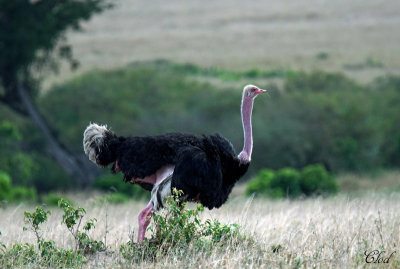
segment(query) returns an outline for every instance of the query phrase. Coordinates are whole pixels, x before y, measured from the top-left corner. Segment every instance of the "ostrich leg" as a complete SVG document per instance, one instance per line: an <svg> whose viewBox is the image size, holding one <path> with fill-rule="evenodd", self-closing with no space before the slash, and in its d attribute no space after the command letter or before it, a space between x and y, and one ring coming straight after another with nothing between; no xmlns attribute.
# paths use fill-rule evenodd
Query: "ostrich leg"
<svg viewBox="0 0 400 269"><path fill-rule="evenodd" d="M145 232L149 224L150 224L151 218L153 215L153 206L151 200L146 207L146 208L141 211L138 217L139 228L138 233L138 240L137 238L138 243L144 241L145 236Z"/></svg>
<svg viewBox="0 0 400 269"><path fill-rule="evenodd" d="M156 210L160 207L160 202L157 198L157 194L161 185L163 188L163 190L159 190L162 192L162 198L170 194L170 184L162 184L165 179L169 178L172 174L175 166L166 166L159 169L156 173L156 181L153 188L152 192L152 196L150 201L147 205L140 213L138 217L139 230L138 231L138 243L144 241L145 235L146 230L151 221L151 218Z"/></svg>

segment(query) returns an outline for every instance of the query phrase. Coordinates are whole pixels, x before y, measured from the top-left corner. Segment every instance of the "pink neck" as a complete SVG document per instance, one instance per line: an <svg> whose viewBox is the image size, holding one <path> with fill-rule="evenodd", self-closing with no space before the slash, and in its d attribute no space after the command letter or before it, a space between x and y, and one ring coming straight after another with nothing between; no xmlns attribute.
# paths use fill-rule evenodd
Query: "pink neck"
<svg viewBox="0 0 400 269"><path fill-rule="evenodd" d="M242 105L241 109L242 115L242 121L244 133L244 146L242 152L240 152L239 156L238 156L242 163L247 163L251 161L251 157L253 145L252 132L252 127L251 120L253 105L254 98L251 98L247 97L244 93L242 100Z"/></svg>

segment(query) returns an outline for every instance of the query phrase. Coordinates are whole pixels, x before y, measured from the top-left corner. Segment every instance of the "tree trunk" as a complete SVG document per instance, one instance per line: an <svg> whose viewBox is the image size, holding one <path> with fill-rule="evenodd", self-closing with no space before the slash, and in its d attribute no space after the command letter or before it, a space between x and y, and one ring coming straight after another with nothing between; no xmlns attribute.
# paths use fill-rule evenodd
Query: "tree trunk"
<svg viewBox="0 0 400 269"><path fill-rule="evenodd" d="M21 102L29 116L42 133L47 143L47 151L58 163L69 176L73 179L77 186L88 186L96 176L97 177L100 173L99 169L93 164L92 164L84 154L75 155L69 152L66 148L56 137L51 130L44 118L40 113L34 103L28 90L30 86L27 82L16 79L16 85L18 94Z"/></svg>

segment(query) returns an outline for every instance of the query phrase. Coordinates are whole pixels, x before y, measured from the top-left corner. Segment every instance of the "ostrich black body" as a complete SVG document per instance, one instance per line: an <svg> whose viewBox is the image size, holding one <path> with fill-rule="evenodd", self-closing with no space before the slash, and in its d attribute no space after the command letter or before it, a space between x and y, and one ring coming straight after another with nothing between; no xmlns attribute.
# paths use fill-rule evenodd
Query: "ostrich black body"
<svg viewBox="0 0 400 269"><path fill-rule="evenodd" d="M168 165L174 165L175 169L172 177L171 188L176 188L182 190L189 200L197 198L205 206L210 209L221 206L227 199L234 185L246 172L250 163L242 163L236 155L234 148L230 142L218 134L200 137L192 135L177 133L171 133L160 135L141 137L119 137L107 130L104 136L103 146L96 148L97 163L103 166L113 163L112 171L116 172L116 163L124 176L124 181L129 181L133 178L143 178L153 174L162 167ZM154 185L148 184L140 184L144 188L150 191Z"/></svg>

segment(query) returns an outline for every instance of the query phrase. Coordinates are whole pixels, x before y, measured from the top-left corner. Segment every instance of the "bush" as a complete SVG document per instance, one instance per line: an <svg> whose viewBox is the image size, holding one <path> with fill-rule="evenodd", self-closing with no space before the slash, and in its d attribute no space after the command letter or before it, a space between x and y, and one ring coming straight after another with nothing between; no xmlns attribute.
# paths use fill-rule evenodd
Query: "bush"
<svg viewBox="0 0 400 269"><path fill-rule="evenodd" d="M14 184L27 186L32 177L32 173L34 172L35 168L35 164L33 160L30 155L25 153L21 151L19 143L21 142L22 136L17 125L8 121L0 121L0 170L8 174L13 180Z"/></svg>
<svg viewBox="0 0 400 269"><path fill-rule="evenodd" d="M198 254L199 252L208 253L214 249L226 250L221 246L235 247L240 243L252 240L252 237L247 237L239 233L240 229L239 225L235 224L223 224L216 220L207 219L203 223L200 219L199 214L205 210L203 206L198 204L195 209L185 209L185 203L181 204L180 197L183 192L173 189L174 196L167 198L168 207L159 214L154 216L154 224L148 228L153 232L152 238L138 244L133 241L134 239L120 247L120 252L123 257L129 261L139 263L144 260L147 261L153 261L159 257L174 255L181 258L194 253Z"/></svg>
<svg viewBox="0 0 400 269"><path fill-rule="evenodd" d="M270 188L273 190L278 191L282 191L284 196L291 197L298 197L301 193L299 182L300 175L299 172L291 168L283 168L285 169L278 170L275 174L270 183Z"/></svg>
<svg viewBox="0 0 400 269"><path fill-rule="evenodd" d="M19 187L15 187L11 190L10 201L19 203L20 202L24 201L28 201L32 202L37 200L37 197L36 190L33 188Z"/></svg>
<svg viewBox="0 0 400 269"><path fill-rule="evenodd" d="M46 192L58 190L64 190L71 186L71 181L66 173L53 159L45 157L41 154L33 154L33 159L36 164L37 168L35 170L32 174L32 178L30 183L40 192Z"/></svg>
<svg viewBox="0 0 400 269"><path fill-rule="evenodd" d="M22 124L21 129L25 128L29 129L29 133L25 132L23 136L20 132L20 128L14 123L0 120L0 170L8 174L12 179L14 185L25 187L33 187L40 192L47 192L56 189L64 189L72 184L67 175L56 162L38 150L43 149L42 142L35 140L37 130L28 124ZM29 149L29 153L23 152L21 143L22 139L26 145L30 144Z"/></svg>
<svg viewBox="0 0 400 269"><path fill-rule="evenodd" d="M280 198L284 196L284 194L283 190L274 188L271 188L271 182L274 178L275 176L275 172L271 170L267 169L262 169L259 173L257 180L251 180L248 184L246 191L246 195L250 195L254 193L257 193L264 196L268 196L272 198Z"/></svg>
<svg viewBox="0 0 400 269"><path fill-rule="evenodd" d="M86 213L85 209L81 207L75 207L71 205L68 200L62 199L58 200L58 206L62 209L64 213L62 217L62 223L66 225L72 236L74 237L76 246L75 247L76 252L80 251L84 254L92 254L96 252L105 250L105 246L103 242L94 240L86 233L95 228L95 222L98 222L95 218L87 220L86 224L81 229L82 220Z"/></svg>
<svg viewBox="0 0 400 269"><path fill-rule="evenodd" d="M55 193L51 192L47 194L42 196L41 199L43 203L49 206L58 206L58 201L63 198Z"/></svg>
<svg viewBox="0 0 400 269"><path fill-rule="evenodd" d="M9 175L5 173L0 171L0 201L8 199L10 195L11 189L11 180Z"/></svg>
<svg viewBox="0 0 400 269"><path fill-rule="evenodd" d="M65 225L73 237L75 242L75 249L66 249L57 247L53 240L44 240L41 225L46 222L51 212L40 207L36 207L35 211L31 212L24 212L24 221L27 226L22 228L24 231L31 230L36 238L36 246L28 243L16 243L8 248L0 241L0 268L82 268L83 264L87 262L87 257L105 249L104 242L93 240L88 234L91 230L95 229L95 225L96 219L90 219L83 225L82 220L86 213L85 209L81 207L73 207L67 200L61 199L58 202L59 207L63 210L63 214L61 223Z"/></svg>
<svg viewBox="0 0 400 269"><path fill-rule="evenodd" d="M338 191L338 184L330 174L326 170L322 165L311 165L306 167L301 171L300 178L300 187L303 193L308 196L315 195L320 195L333 194Z"/></svg>
<svg viewBox="0 0 400 269"><path fill-rule="evenodd" d="M285 168L275 172L271 170L265 169L260 172L257 178L254 179L249 182L245 194L250 195L254 193L264 196L267 196L273 198L280 198L284 197L295 198L303 195L307 196L335 194L338 190L338 185L332 175L330 175L322 165L310 165L301 170L300 172L291 168Z"/></svg>
<svg viewBox="0 0 400 269"><path fill-rule="evenodd" d="M291 167L298 169L314 163L321 163L329 172L362 171L385 168L396 169L400 166L400 106L396 106L400 101L400 76L381 77L368 85L362 85L341 74L332 74L321 72L308 73L285 70L270 70L256 69L237 71L203 68L189 64L183 65L162 61L133 64L123 69L91 72L58 86L42 95L36 100L47 120L63 143L73 151L82 152L82 132L90 121L109 124L118 135L148 135L174 131L200 134L221 133L230 140L238 151L243 144L239 107L241 95L241 82L248 78L264 78L270 76L284 76L284 86L278 90L266 85L270 95L257 98L253 114L254 134L254 146L253 159L248 176L266 166L272 169ZM45 156L43 151L45 143L40 133L29 121L16 116L0 105L0 169L10 175L15 185L34 186L41 192L70 187L72 182L56 162ZM222 84L224 88L204 83L205 77L237 80L237 83ZM13 123L1 121L6 119L13 119ZM199 75L202 80L195 80ZM141 197L135 192L134 197ZM17 156L16 152L25 154Z"/></svg>
<svg viewBox="0 0 400 269"><path fill-rule="evenodd" d="M14 202L18 203L24 201L28 201L32 202L37 200L37 196L36 191L34 188L28 188L19 186L15 187L12 186L10 176L6 173L0 171L0 201L5 200L9 202Z"/></svg>
<svg viewBox="0 0 400 269"><path fill-rule="evenodd" d="M288 167L300 168L315 163L322 163L330 171L337 172L399 166L400 158L397 148L400 129L398 124L400 112L400 107L391 105L399 100L398 78L382 79L370 85L362 85L341 74L318 72L309 73L284 71L276 74L285 77L284 91L271 90L271 86L267 86L271 98L264 96L256 100L253 121L255 126L254 137L254 156L249 174L261 169L266 164L273 169ZM188 132L198 134L220 132L231 140L236 149L240 149L242 145L242 133L238 132L241 124L238 106L241 96L240 84L229 88L229 94L207 84L197 81L193 77L198 76L231 77L241 79L249 77L266 77L272 70L253 69L241 72L232 72L216 69L205 69L191 65L181 65L163 61L132 64L124 69L102 72L93 72L56 87L38 100L49 121L59 133L61 140L75 150L81 150L81 140L82 132L90 120L110 124L119 135L147 135L173 131ZM80 95L80 100L76 103L76 95ZM152 98L147 96L151 90Z"/></svg>

